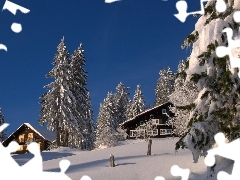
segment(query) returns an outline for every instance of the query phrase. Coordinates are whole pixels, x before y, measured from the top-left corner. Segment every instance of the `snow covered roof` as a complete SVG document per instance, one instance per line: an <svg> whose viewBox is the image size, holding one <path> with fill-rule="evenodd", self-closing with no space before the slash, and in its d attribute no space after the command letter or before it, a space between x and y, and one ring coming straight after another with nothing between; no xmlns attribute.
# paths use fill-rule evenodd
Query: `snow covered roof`
<svg viewBox="0 0 240 180"><path fill-rule="evenodd" d="M50 141L53 142L56 138L56 134L54 132L50 131L48 131L48 130L41 127L36 127L36 126L34 127L28 123L23 123L18 129L9 136L8 137L5 141L10 137L24 125L25 125L34 131L39 135L45 139Z"/></svg>
<svg viewBox="0 0 240 180"><path fill-rule="evenodd" d="M173 103L169 101L170 102L166 102L160 105L154 107L146 110L146 111L143 112L128 120L118 125L120 125L121 126L128 122L129 122L135 119L140 116L141 116L146 113L153 110L158 108L166 104L170 104L168 103L172 104L173 104Z"/></svg>
<svg viewBox="0 0 240 180"><path fill-rule="evenodd" d="M38 126L40 127L38 127L34 126L34 127L28 123L24 123L24 124L33 130L45 139L50 141L53 142L56 138L56 133L43 128L43 127Z"/></svg>

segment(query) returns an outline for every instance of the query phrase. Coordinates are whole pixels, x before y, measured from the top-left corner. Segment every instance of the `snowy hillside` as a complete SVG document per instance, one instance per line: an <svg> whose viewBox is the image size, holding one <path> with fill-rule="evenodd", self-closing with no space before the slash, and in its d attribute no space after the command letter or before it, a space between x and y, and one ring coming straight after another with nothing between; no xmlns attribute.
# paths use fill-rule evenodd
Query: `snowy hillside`
<svg viewBox="0 0 240 180"><path fill-rule="evenodd" d="M147 142L139 140L126 140L122 145L110 148L88 151L73 150L68 148L62 148L49 152L42 152L44 171L53 171L57 172L60 171L59 166L60 159L66 159L70 160L71 164L66 174L74 180L79 180L84 175L88 175L94 180L154 180L156 176L163 176L167 180L180 180L182 177L174 177L170 174L170 170L173 165L178 165L182 168L189 168L191 172L190 179L205 179L205 175L206 167L204 163L204 157L200 158L198 163L194 165L193 161L191 151L187 150L181 150L175 154L175 144L178 139L176 138L168 138L164 139L153 139L152 148L152 155L147 157ZM21 155L13 155L14 159L21 165L28 161L28 159L32 158L31 154L25 154ZM109 167L109 160L110 154L114 154L115 158L116 167Z"/></svg>

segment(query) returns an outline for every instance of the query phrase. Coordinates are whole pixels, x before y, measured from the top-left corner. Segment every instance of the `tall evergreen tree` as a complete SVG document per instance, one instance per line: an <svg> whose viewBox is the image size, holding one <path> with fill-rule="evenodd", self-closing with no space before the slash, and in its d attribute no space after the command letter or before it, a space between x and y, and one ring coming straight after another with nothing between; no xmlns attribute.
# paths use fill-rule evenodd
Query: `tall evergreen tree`
<svg viewBox="0 0 240 180"><path fill-rule="evenodd" d="M175 135L180 136L184 135L187 131L187 127L189 122L188 116L189 118L190 113L189 106L190 108L193 104L194 100L197 98L198 92L197 88L194 83L190 82L185 83L184 76L185 67L185 63L184 61L180 61L178 66L178 70L176 76L174 87L174 92L169 96L169 100L174 104L174 107L169 107L171 111L175 114L175 117L171 117L171 121L170 121L174 128L173 133Z"/></svg>
<svg viewBox="0 0 240 180"><path fill-rule="evenodd" d="M198 161L199 156L206 155L208 150L215 144L214 135L219 132L223 132L230 142L240 136L240 124L239 120L240 114L239 102L240 92L240 83L238 75L238 68L231 68L230 65L229 55L221 58L216 55L216 47L221 46L227 46L227 37L225 33L220 34L224 28L229 27L233 29L233 39L239 38L238 32L239 28L239 24L234 21L233 16L234 11L239 8L239 0L228 0L227 4L227 10L222 13L216 12L216 1L208 1L204 8L205 14L199 18L194 30L184 41L183 47L191 46L192 44L193 50L187 62L186 60L186 69L185 74L186 78L186 82L191 81L195 83L199 90L198 97L194 102L194 106L191 107L191 112L189 118L189 128L187 133L183 135L176 145L176 149L183 148L187 148L192 150L194 162ZM234 57L238 54L234 53Z"/></svg>
<svg viewBox="0 0 240 180"><path fill-rule="evenodd" d="M132 107L132 100L129 100L128 105L127 103L126 113L126 117L128 121L130 119L133 118Z"/></svg>
<svg viewBox="0 0 240 180"><path fill-rule="evenodd" d="M114 134L116 131L117 125L116 121L115 117L116 118L115 114L116 110L114 102L114 97L112 93L108 93L106 98L100 106L99 114L97 119L96 136L96 146L98 147L102 145L107 146L115 146L117 142L117 140Z"/></svg>
<svg viewBox="0 0 240 180"><path fill-rule="evenodd" d="M4 131L0 132L0 142L2 142L7 138L6 131L7 130L2 130ZM2 110L0 107L0 126L5 123L5 119L3 113L2 115Z"/></svg>
<svg viewBox="0 0 240 180"><path fill-rule="evenodd" d="M95 143L94 145L95 139L95 132L96 128L94 122L94 117L93 110L91 102L90 94L88 91L86 103L87 110L86 114L87 124L87 128L85 132L84 133L86 145L86 149L91 150L95 147Z"/></svg>
<svg viewBox="0 0 240 180"><path fill-rule="evenodd" d="M161 70L160 71L160 77L157 82L157 87L156 85L155 92L156 98L154 104L154 106L157 106L169 101L169 97L168 97L174 90L174 84L175 78L174 74L170 70L170 68L165 69Z"/></svg>
<svg viewBox="0 0 240 180"><path fill-rule="evenodd" d="M135 95L134 93L131 109L132 115L134 117L139 114L145 111L146 110L145 101L141 88L140 84L139 86L138 84L137 87L135 91Z"/></svg>
<svg viewBox="0 0 240 180"><path fill-rule="evenodd" d="M83 46L81 43L77 50L76 49L72 55L70 66L71 70L71 84L70 88L76 100L76 112L74 113L77 118L79 129L83 136L83 139L81 140L84 144L80 145L82 148L92 149L94 144L94 139L92 139L94 136L93 127L93 114L91 102L90 95L89 91L86 86L87 84L87 73L84 69L86 62L84 54Z"/></svg>
<svg viewBox="0 0 240 180"><path fill-rule="evenodd" d="M129 102L130 101L128 89L130 89L124 85L124 84L120 82L116 88L116 93L114 95L115 102L116 108L117 124L119 124L127 120L127 116L126 113Z"/></svg>
<svg viewBox="0 0 240 180"><path fill-rule="evenodd" d="M70 84L69 84L71 76L70 68L69 61L70 63L69 57L69 53L65 46L65 42L64 38L63 38L57 48L57 52L54 58L53 66L54 65L53 69L46 75L46 77L55 79L55 81L43 87L49 89L49 91L41 96L40 104L43 106L40 112L41 119L40 117L39 122L43 126L46 122L48 130L55 131L56 133L56 138L57 146L63 145L64 146L68 146L68 142L69 132L73 133L77 138L79 135L78 124L76 118L73 113L76 111L76 100L70 89Z"/></svg>

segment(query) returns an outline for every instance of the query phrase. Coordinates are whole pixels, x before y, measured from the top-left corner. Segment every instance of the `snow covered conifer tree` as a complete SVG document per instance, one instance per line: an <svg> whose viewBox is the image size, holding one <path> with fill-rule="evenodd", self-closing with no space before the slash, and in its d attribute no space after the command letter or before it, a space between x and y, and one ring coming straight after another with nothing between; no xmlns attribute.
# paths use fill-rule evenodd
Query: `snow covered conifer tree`
<svg viewBox="0 0 240 180"><path fill-rule="evenodd" d="M171 124L174 128L173 133L174 135L181 136L185 134L187 132L188 128L187 128L189 121L188 116L189 118L190 113L189 106L190 108L193 104L194 100L197 98L198 92L196 85L192 82L189 82L185 83L185 63L184 61L180 61L178 67L178 73L177 71L174 87L174 92L169 96L169 100L174 104L174 107L169 107L171 112L172 111L175 115L175 117L171 117Z"/></svg>
<svg viewBox="0 0 240 180"><path fill-rule="evenodd" d="M132 100L129 100L128 105L127 103L126 114L126 119L128 120L132 118L133 118L132 107Z"/></svg>
<svg viewBox="0 0 240 180"><path fill-rule="evenodd" d="M56 138L57 146L68 146L68 141L69 133L74 133L76 137L80 137L79 133L77 121L73 113L76 108L76 102L75 98L70 89L70 84L69 84L71 76L70 70L69 59L69 54L66 48L64 38L63 38L57 48L57 52L54 58L54 62L53 63L54 67L46 76L46 77L55 79L55 81L43 87L49 89L49 91L41 96L40 104L43 106L40 112L41 119L40 117L39 122L43 126L46 122L48 130L55 131L56 133Z"/></svg>
<svg viewBox="0 0 240 180"><path fill-rule="evenodd" d="M120 82L116 88L116 93L114 95L115 102L116 108L117 124L119 124L127 120L127 116L126 114L128 105L130 101L128 90L129 88L124 85L124 84Z"/></svg>
<svg viewBox="0 0 240 180"><path fill-rule="evenodd" d="M137 87L135 91L135 95L134 93L131 109L132 117L133 117L145 111L146 110L145 101L141 88L140 84L139 86L138 84Z"/></svg>
<svg viewBox="0 0 240 180"><path fill-rule="evenodd" d="M157 106L169 101L169 97L168 97L174 90L174 82L175 78L174 75L170 69L171 68L167 68L167 69L160 70L160 77L157 82L157 87L156 85L155 92L156 98L154 104L154 106Z"/></svg>
<svg viewBox="0 0 240 180"><path fill-rule="evenodd" d="M233 20L233 14L236 9L240 9L240 5L238 0L228 0L227 4L227 10L222 13L216 12L216 1L208 1L205 7L205 14L199 18L195 26L195 30L186 38L183 44L183 47L192 46L192 51L190 56L186 62L186 69L185 73L186 77L186 82L191 81L197 85L199 93L192 107L190 107L191 112L189 118L188 131L184 134L176 145L176 149L183 148L187 148L192 151L194 162L198 161L199 156L206 155L207 151L215 144L214 135L219 132L223 132L230 142L240 136L240 123L239 119L240 111L239 103L240 87L238 73L238 68L231 68L230 65L229 56L227 56L220 58L216 56L216 47L221 46L227 46L227 35L221 31L227 27L230 27L233 31L233 39L236 39L240 37L238 31L240 25ZM233 55L237 58L238 52L233 49Z"/></svg>
<svg viewBox="0 0 240 180"><path fill-rule="evenodd" d="M79 145L83 148L92 149L94 144L94 142L93 144L94 139L92 139L94 135L93 128L93 114L90 96L90 94L87 88L86 89L87 81L87 73L84 69L85 64L86 66L86 61L84 55L83 45L81 43L77 50L76 49L72 55L70 66L71 68L71 84L70 88L76 100L76 112L74 112L74 115L78 118L76 118L78 123L79 129L79 130L83 136L82 140L80 141L84 141L82 145Z"/></svg>
<svg viewBox="0 0 240 180"><path fill-rule="evenodd" d="M117 140L114 134L116 131L117 126L115 113L116 111L114 101L114 97L112 93L108 93L106 98L100 106L99 114L97 119L96 136L96 145L97 147L104 146L110 147L111 146L116 146L117 144Z"/></svg>
<svg viewBox="0 0 240 180"><path fill-rule="evenodd" d="M2 130L4 131L0 132L0 142L2 142L7 138L6 134L6 130ZM4 124L5 123L5 119L3 113L2 115L2 110L0 107L0 125Z"/></svg>
<svg viewBox="0 0 240 180"><path fill-rule="evenodd" d="M90 94L88 91L86 103L87 110L86 114L87 124L87 128L84 134L85 140L86 144L85 142L86 149L91 150L95 147L95 130L94 117L91 101Z"/></svg>

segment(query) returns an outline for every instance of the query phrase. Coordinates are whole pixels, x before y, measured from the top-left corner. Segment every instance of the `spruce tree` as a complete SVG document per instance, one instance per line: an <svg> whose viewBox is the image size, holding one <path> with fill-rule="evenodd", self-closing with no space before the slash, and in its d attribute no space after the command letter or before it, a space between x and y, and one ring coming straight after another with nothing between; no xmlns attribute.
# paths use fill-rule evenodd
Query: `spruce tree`
<svg viewBox="0 0 240 180"><path fill-rule="evenodd" d="M57 146L63 145L64 146L68 146L68 138L70 133L75 135L77 138L79 135L78 124L73 112L77 111L76 110L76 100L73 94L70 89L70 85L69 83L71 78L69 53L65 46L65 42L64 38L63 38L57 48L57 52L54 58L54 63L53 61L54 68L45 76L48 78L54 78L55 81L43 87L50 90L41 96L40 104L43 106L40 112L40 116L39 123L43 126L46 122L48 130L55 131L56 133L56 138Z"/></svg>
<svg viewBox="0 0 240 180"><path fill-rule="evenodd" d="M239 137L240 127L239 117L240 117L239 99L240 91L238 72L238 68L231 68L230 65L229 55L221 58L216 55L216 47L221 46L227 46L227 37L225 33L220 34L224 28L229 27L233 29L233 39L239 37L237 32L240 25L233 20L233 12L237 9L236 5L239 1L235 0L228 0L227 4L227 10L220 14L216 9L216 1L210 1L204 6L205 14L199 18L194 30L185 40L182 46L185 47L192 46L192 52L186 63L186 71L185 69L186 82L192 81L198 88L198 96L194 102L194 105L190 107L191 112L189 117L188 131L184 134L176 145L176 149L183 148L187 148L192 151L194 162L198 161L199 156L206 155L208 150L215 144L214 135L219 132L223 132L230 142L231 141Z"/></svg>
<svg viewBox="0 0 240 180"><path fill-rule="evenodd" d="M72 55L70 66L71 70L71 84L70 88L76 100L76 112L74 112L74 114L77 118L76 117L78 124L79 130L83 136L81 139L80 146L84 149L92 149L94 144L93 145L94 138L93 140L94 135L93 128L93 114L90 96L89 90L87 88L87 73L84 69L86 62L84 54L83 46L81 43L77 50L76 49Z"/></svg>
<svg viewBox="0 0 240 180"><path fill-rule="evenodd" d="M97 118L96 137L96 146L99 147L103 145L104 146L110 147L111 146L116 146L118 141L116 136L115 135L117 127L116 118L115 114L116 110L114 102L114 97L112 93L108 93L106 99L104 99L103 103L100 104L100 107L99 114Z"/></svg>
<svg viewBox="0 0 240 180"><path fill-rule="evenodd" d="M118 145L118 141L125 140L127 136L126 130L121 129L117 123L117 119L116 112L117 112L116 107L114 96L114 94L110 93L108 93L106 99L104 99L103 103L100 104L100 108L99 113L97 118L96 131L96 139L95 144L97 148L102 147L100 146L105 146L109 147Z"/></svg>
<svg viewBox="0 0 240 180"><path fill-rule="evenodd" d="M141 88L140 84L139 86L138 84L137 87L135 91L135 95L134 93L131 109L132 117L134 117L139 114L145 111L146 110L145 101Z"/></svg>
<svg viewBox="0 0 240 180"><path fill-rule="evenodd" d="M115 104L116 108L117 124L121 124L123 122L127 120L127 113L126 115L128 105L130 100L129 95L128 89L130 89L124 85L124 84L120 82L116 88L116 93L114 94Z"/></svg>
<svg viewBox="0 0 240 180"><path fill-rule="evenodd" d="M2 142L7 138L6 131L7 130L2 130L4 131L0 132L0 142ZM2 110L0 107L0 126L5 123L5 119L3 113L2 115Z"/></svg>
<svg viewBox="0 0 240 180"><path fill-rule="evenodd" d="M185 63L184 61L180 61L178 67L178 72L177 70L176 77L174 87L174 92L169 96L169 100L175 105L173 107L169 107L171 112L172 111L175 115L175 117L171 117L171 121L167 121L173 126L173 134L177 136L181 136L185 134L186 133L188 128L187 127L189 122L188 116L189 118L190 112L189 107L193 106L193 102L197 97L198 93L197 88L194 83L190 82L185 83L185 79L184 72L186 68L185 67Z"/></svg>
<svg viewBox="0 0 240 180"><path fill-rule="evenodd" d="M128 121L130 119L133 118L132 107L132 100L129 100L128 105L127 103L126 113L126 117Z"/></svg>
<svg viewBox="0 0 240 180"><path fill-rule="evenodd" d="M157 82L157 85L155 89L155 93L156 97L155 99L154 106L156 106L160 105L169 101L169 97L168 97L174 90L174 82L175 78L174 74L170 70L170 68L168 68L166 69L160 70L160 77Z"/></svg>
<svg viewBox="0 0 240 180"><path fill-rule="evenodd" d="M90 94L88 91L87 96L86 104L87 110L86 114L87 124L87 128L85 133L84 133L86 144L86 149L91 150L95 147L95 132L96 128L94 122L94 117L93 110L91 102Z"/></svg>

